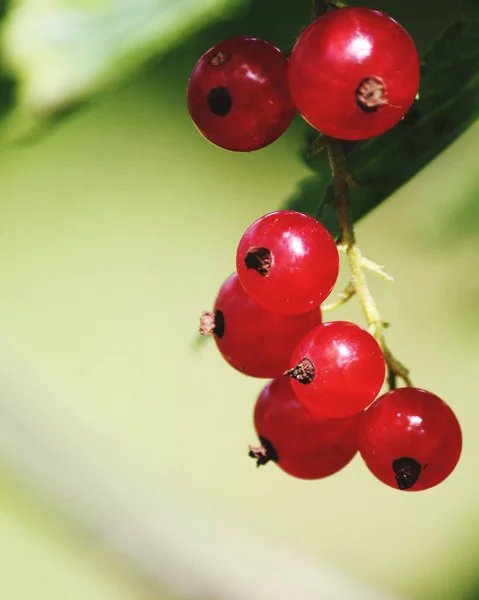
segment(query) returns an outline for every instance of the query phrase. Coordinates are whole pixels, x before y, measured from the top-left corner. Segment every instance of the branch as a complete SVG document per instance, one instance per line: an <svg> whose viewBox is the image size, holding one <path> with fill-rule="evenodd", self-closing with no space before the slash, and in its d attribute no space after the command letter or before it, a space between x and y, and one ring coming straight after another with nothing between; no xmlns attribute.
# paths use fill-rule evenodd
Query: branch
<svg viewBox="0 0 479 600"><path fill-rule="evenodd" d="M321 311L324 313L333 311L345 304L356 292L355 287L351 281L344 290L338 294L338 299L335 301L321 306Z"/></svg>
<svg viewBox="0 0 479 600"><path fill-rule="evenodd" d="M388 380L391 388L395 387L397 377L401 378L408 387L412 385L409 375L409 371L400 361L395 358L385 342L385 326L373 297L368 287L364 269L369 269L389 279L380 266L364 258L356 241L349 205L348 194L348 182L351 178L347 170L346 162L339 141L332 138L327 138L326 145L333 178L333 183L340 226L340 233L339 244L345 248L351 273L351 283L360 301L369 330L381 346L388 370Z"/></svg>

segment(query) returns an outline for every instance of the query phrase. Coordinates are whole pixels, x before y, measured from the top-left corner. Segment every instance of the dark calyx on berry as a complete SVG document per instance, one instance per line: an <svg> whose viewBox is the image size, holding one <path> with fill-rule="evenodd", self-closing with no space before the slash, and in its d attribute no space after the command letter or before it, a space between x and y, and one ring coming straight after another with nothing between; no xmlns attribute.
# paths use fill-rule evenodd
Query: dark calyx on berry
<svg viewBox="0 0 479 600"><path fill-rule="evenodd" d="M278 456L276 451L274 447L271 442L267 439L260 436L261 446L256 447L250 446L248 456L256 460L256 466L258 467L266 464L270 461L278 462Z"/></svg>
<svg viewBox="0 0 479 600"><path fill-rule="evenodd" d="M367 77L361 81L356 91L356 102L361 109L366 112L374 112L381 106L387 104L386 93L386 88L384 82L380 79L376 77Z"/></svg>
<svg viewBox="0 0 479 600"><path fill-rule="evenodd" d="M392 466L395 473L395 477L397 485L400 490L406 490L411 488L417 482L422 470L421 465L414 459L407 457L403 457L393 461Z"/></svg>
<svg viewBox="0 0 479 600"><path fill-rule="evenodd" d="M272 264L272 258L270 250L266 248L262 247L256 247L254 248L250 248L247 253L244 261L247 268L252 269L258 272L262 277L268 275L270 269Z"/></svg>
<svg viewBox="0 0 479 600"><path fill-rule="evenodd" d="M291 369L285 372L284 375L289 376L295 379L300 383L304 384L308 384L312 382L314 378L315 374L315 369L313 364L311 360L307 358L303 358L300 363Z"/></svg>
<svg viewBox="0 0 479 600"><path fill-rule="evenodd" d="M228 88L220 86L221 87L216 87L210 90L207 96L207 100L208 106L210 110L214 115L222 117L226 116L230 112L232 105L232 100L228 90Z"/></svg>
<svg viewBox="0 0 479 600"><path fill-rule="evenodd" d="M200 326L199 330L202 335L210 335L214 334L220 338L224 335L225 329L225 324L224 315L221 310L217 310L213 313L208 311L203 311L200 320Z"/></svg>

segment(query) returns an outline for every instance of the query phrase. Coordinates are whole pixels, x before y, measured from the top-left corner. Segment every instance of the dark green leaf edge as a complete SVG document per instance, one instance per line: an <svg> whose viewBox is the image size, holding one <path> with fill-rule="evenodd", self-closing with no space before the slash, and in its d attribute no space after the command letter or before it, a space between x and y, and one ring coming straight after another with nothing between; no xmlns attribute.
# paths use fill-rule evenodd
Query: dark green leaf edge
<svg viewBox="0 0 479 600"><path fill-rule="evenodd" d="M352 175L359 182L359 186L350 192L352 217L356 222L377 206L442 152L479 117L479 2L475 0L466 0L460 15L426 53L422 62L422 72L420 96L404 119L392 130L380 137L360 143L348 154L348 164ZM321 220L333 235L337 235L339 231L327 161L322 154L313 159L306 159L306 149L316 134L310 128L306 135L306 145L303 158L316 174L301 181L298 188L285 204L285 208L292 208L315 216L324 192Z"/></svg>

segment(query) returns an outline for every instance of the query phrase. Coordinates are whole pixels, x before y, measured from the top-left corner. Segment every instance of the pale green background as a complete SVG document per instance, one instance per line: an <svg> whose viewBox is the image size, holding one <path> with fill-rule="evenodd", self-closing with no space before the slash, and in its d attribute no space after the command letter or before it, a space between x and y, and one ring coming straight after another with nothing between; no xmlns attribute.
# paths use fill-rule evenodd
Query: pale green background
<svg viewBox="0 0 479 600"><path fill-rule="evenodd" d="M233 269L236 244L245 227L260 214L278 208L308 171L297 156L302 130L299 124L277 143L260 152L245 156L223 152L203 141L190 122L183 101L188 65L166 85L147 77L68 121L37 145L2 152L0 174L0 330L3 344L22 358L25 379L42 386L52 403L61 403L72 417L116 450L119 456L153 480L164 480L181 491L273 539L285 541L358 578L413 599L463 599L478 570L477 521L479 455L477 385L479 279L477 275L479 177L476 148L479 141L479 125L475 125L448 150L361 223L356 231L365 255L386 265L397 283L371 282L383 316L392 325L387 336L396 354L411 367L414 384L433 390L452 405L462 423L465 442L463 457L455 473L442 486L420 494L402 494L378 484L357 458L345 471L323 482L303 482L288 478L273 465L257 471L246 456L247 444L255 441L250 412L262 382L240 376L223 363L212 343L195 351L192 344L201 310L212 305L217 288ZM145 588L141 580L91 547L76 528L4 467L0 481L0 541L2 597L17 600L170 598L169 594ZM334 316L363 322L355 300Z"/></svg>

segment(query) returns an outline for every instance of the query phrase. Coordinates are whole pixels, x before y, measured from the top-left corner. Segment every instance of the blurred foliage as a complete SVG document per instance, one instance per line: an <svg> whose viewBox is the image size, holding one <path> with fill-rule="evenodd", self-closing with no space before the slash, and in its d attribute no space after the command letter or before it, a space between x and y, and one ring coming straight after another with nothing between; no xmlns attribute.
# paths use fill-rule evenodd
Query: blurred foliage
<svg viewBox="0 0 479 600"><path fill-rule="evenodd" d="M36 115L47 116L54 112L63 111L129 76L150 58L168 50L183 38L242 4L247 0L78 0L72 3L61 0L11 0L1 35L3 64L18 82L18 103Z"/></svg>
<svg viewBox="0 0 479 600"><path fill-rule="evenodd" d="M443 246L447 247L451 244L456 244L468 238L474 238L478 235L479 227L479 204L477 194L467 198L465 202L461 205L454 205L449 215L448 220L443 223L442 227L438 228L436 234ZM479 175L478 173L477 187L479 190ZM457 236L457 231L461 232L461 236Z"/></svg>
<svg viewBox="0 0 479 600"><path fill-rule="evenodd" d="M357 464L339 479L304 493L304 487L268 472L253 481L240 448L251 439L251 417L244 408L254 397L256 382L230 374L212 355L192 359L184 353L201 309L218 284L216 272L226 272L236 236L253 217L272 208L299 179L301 170L289 144L296 144L296 133L257 156L235 157L208 146L189 123L184 98L187 76L199 54L221 38L244 33L263 36L286 49L310 13L310 0L257 0L240 18L227 22L217 21L192 36L178 34L176 51L161 63L152 64L147 83L109 100L47 143L29 152L10 153L2 162L2 309L5 344L11 330L28 357L18 381L39 372L63 407L118 448L125 460L151 476L152 486L163 476L187 490L193 503L199 498L277 539L302 546L310 554L379 585L398 586L401 597L457 600L476 567L468 567L475 557L475 468L479 454L474 446L477 409L474 373L477 342L471 331L477 324L477 295L467 314L461 302L470 300L469 285L474 285L474 246L445 260L434 248L424 257L422 236L432 218L443 219L437 208L438 192L446 187L440 169L455 171L467 182L466 193L478 204L469 182L471 156L461 143L431 168L419 187L410 186L363 230L372 255L381 257L402 282L397 295L377 288L386 318L403 325L391 330L395 350L413 366L420 380L456 403L470 443L457 479L447 487L410 500L406 513L403 498L368 482ZM120 592L108 586L104 594L82 587L82 578L95 577L100 561L86 550L71 559L66 542L57 543L48 523L40 537L34 522L5 509L4 488L2 535L5 562L2 586L5 597L20 600L35 598L120 598ZM461 5L449 0L375 0L373 5L386 10L405 25L424 51ZM13 80L2 78L0 87L9 103L13 97ZM457 190L450 186L446 207L457 205ZM395 516L407 514L408 537ZM180 363L186 367L188 377L172 377ZM356 308L345 307L343 318L355 319ZM316 200L322 181L314 174ZM70 111L87 105L68 101ZM80 0L64 0L64 4L80 6ZM459 337L459 321L469 334ZM110 90L105 81L93 91ZM65 105L56 117L70 114ZM58 584L64 594L49 591ZM458 514L467 524L457 525Z"/></svg>
<svg viewBox="0 0 479 600"><path fill-rule="evenodd" d="M349 152L348 161L352 175L361 184L351 191L351 208L356 221L379 204L414 175L458 137L479 116L479 79L476 74L479 63L479 2L475 0L466 0L460 15L425 55L423 61L420 97L401 123L383 136L358 144ZM317 213L328 168L326 157L319 153L314 159L305 159L316 175L301 181L297 191L287 203L287 207L313 214ZM334 235L339 233L332 186L329 184L322 199L321 219ZM317 133L308 130L303 156Z"/></svg>
<svg viewBox="0 0 479 600"><path fill-rule="evenodd" d="M14 105L15 99L15 83L13 79L4 73L0 72L0 118Z"/></svg>
<svg viewBox="0 0 479 600"><path fill-rule="evenodd" d="M7 11L7 0L0 0L0 19L3 18Z"/></svg>
<svg viewBox="0 0 479 600"><path fill-rule="evenodd" d="M71 3L60 0L0 0L0 17L6 13L0 33L2 56L0 75L0 118L12 108L19 107L26 123L17 135L18 122L13 119L14 139L28 143L41 137L46 130L82 108L88 107L96 95L131 77L151 58L158 58L175 47L181 47L182 58L189 60L188 47L196 57L211 45L210 40L241 34L262 36L286 50L292 47L298 33L312 14L311 0L301 0L292 7L290 2L264 0L252 3L249 12L238 15L238 7L251 5L247 0L77 0ZM355 219L362 217L423 167L461 133L477 116L479 83L474 79L478 58L479 2L467 0L458 18L462 3L423 1L407 6L394 0L377 0L375 7L391 14L402 22L417 41L420 49L429 44L434 35L455 17L454 22L425 55L420 98L402 123L384 136L356 145L349 157L351 171L361 185L352 192L352 206ZM301 182L286 205L310 213L315 213L323 190L329 179L329 170L324 155L307 162L315 174ZM329 186L324 196L323 221L334 234L337 229L332 190ZM185 85L184 74L173 69L168 74L168 84L182 76L181 85ZM316 133L309 129L302 158ZM220 19L236 9L235 19L228 23ZM9 139L6 125L3 129L4 139ZM364 4L355 0L350 4Z"/></svg>

